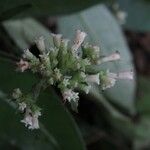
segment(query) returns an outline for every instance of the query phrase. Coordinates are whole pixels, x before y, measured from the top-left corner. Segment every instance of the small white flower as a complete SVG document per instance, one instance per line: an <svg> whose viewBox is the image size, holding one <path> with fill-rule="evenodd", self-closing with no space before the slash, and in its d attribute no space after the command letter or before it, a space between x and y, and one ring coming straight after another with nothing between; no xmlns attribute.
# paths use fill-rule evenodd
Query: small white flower
<svg viewBox="0 0 150 150"><path fill-rule="evenodd" d="M124 72L120 72L117 77L119 79L128 79L132 80L134 77L133 78L134 74L133 71L128 71Z"/></svg>
<svg viewBox="0 0 150 150"><path fill-rule="evenodd" d="M93 46L94 55L98 58L100 54L100 48L97 46Z"/></svg>
<svg viewBox="0 0 150 150"><path fill-rule="evenodd" d="M29 50L30 49L26 49L24 52L23 57L24 58L31 60L35 57Z"/></svg>
<svg viewBox="0 0 150 150"><path fill-rule="evenodd" d="M21 60L17 63L18 69L22 72L23 72L28 69L30 68L29 65L28 61L24 61L23 59L19 59Z"/></svg>
<svg viewBox="0 0 150 150"><path fill-rule="evenodd" d="M66 50L68 46L68 42L71 40L67 39L62 39L61 42L60 46L64 49L62 50Z"/></svg>
<svg viewBox="0 0 150 150"><path fill-rule="evenodd" d="M50 64L50 62L49 53L46 53L38 56L42 59L40 60L45 64L43 65L49 66Z"/></svg>
<svg viewBox="0 0 150 150"><path fill-rule="evenodd" d="M31 126L32 124L32 113L30 109L28 108L27 107L24 118L24 119L20 121L25 124L25 127Z"/></svg>
<svg viewBox="0 0 150 150"><path fill-rule="evenodd" d="M37 47L40 51L40 52L44 53L45 51L45 45L43 36L40 37L40 38L35 41Z"/></svg>
<svg viewBox="0 0 150 150"><path fill-rule="evenodd" d="M98 74L92 75L88 75L86 79L87 82L90 82L95 83L99 85L100 84L99 73Z"/></svg>
<svg viewBox="0 0 150 150"><path fill-rule="evenodd" d="M22 96L22 93L20 89L18 87L16 90L15 88L12 94L12 97L15 99L17 99Z"/></svg>
<svg viewBox="0 0 150 150"><path fill-rule="evenodd" d="M80 69L81 67L80 63L75 64L77 65L77 69Z"/></svg>
<svg viewBox="0 0 150 150"><path fill-rule="evenodd" d="M115 85L116 81L117 74L109 72L109 70L107 70L106 75L104 75L101 79L101 85L103 90L113 87Z"/></svg>
<svg viewBox="0 0 150 150"><path fill-rule="evenodd" d="M91 88L91 85L87 85L89 86L85 86L84 89L85 93L88 94Z"/></svg>
<svg viewBox="0 0 150 150"><path fill-rule="evenodd" d="M52 86L54 84L54 80L55 79L51 78L50 77L49 82Z"/></svg>
<svg viewBox="0 0 150 150"><path fill-rule="evenodd" d="M62 35L60 34L52 34L53 38L54 45L57 47L61 47L60 46L62 39Z"/></svg>
<svg viewBox="0 0 150 150"><path fill-rule="evenodd" d="M23 121L22 119L21 122L25 124L25 126L29 128L30 129L38 129L39 127L38 117L41 116L41 112L37 110L38 111L32 112L31 109L27 108L25 114Z"/></svg>
<svg viewBox="0 0 150 150"><path fill-rule="evenodd" d="M120 58L120 54L117 50L116 52L106 57L103 57L100 61L101 63L111 61L119 60Z"/></svg>
<svg viewBox="0 0 150 150"><path fill-rule="evenodd" d="M85 60L84 58L84 63L87 67L87 65L91 65L91 64L90 60L86 58Z"/></svg>
<svg viewBox="0 0 150 150"><path fill-rule="evenodd" d="M60 80L62 76L62 74L61 74L59 69L57 68L55 68L54 71L56 76L55 76L57 80Z"/></svg>
<svg viewBox="0 0 150 150"><path fill-rule="evenodd" d="M70 83L69 84L69 79L63 79L63 81L62 82L65 87L67 87Z"/></svg>
<svg viewBox="0 0 150 150"><path fill-rule="evenodd" d="M25 102L22 102L18 104L19 106L18 110L19 109L22 113L26 108L27 106Z"/></svg>
<svg viewBox="0 0 150 150"><path fill-rule="evenodd" d="M86 78L86 74L83 72L80 73L80 74L82 78Z"/></svg>
<svg viewBox="0 0 150 150"><path fill-rule="evenodd" d="M79 99L79 95L78 97L79 93L75 92L70 89L68 89L64 91L62 95L64 100L66 101L67 99L70 103L72 101L70 100L77 101Z"/></svg>
<svg viewBox="0 0 150 150"><path fill-rule="evenodd" d="M39 129L39 124L38 117L34 116L32 118L32 126L31 124L28 128L33 130L34 129Z"/></svg>
<svg viewBox="0 0 150 150"><path fill-rule="evenodd" d="M77 52L77 51L80 46L83 42L87 34L84 32L79 31L81 30L77 30L74 42L74 46L73 44L72 49L76 54Z"/></svg>

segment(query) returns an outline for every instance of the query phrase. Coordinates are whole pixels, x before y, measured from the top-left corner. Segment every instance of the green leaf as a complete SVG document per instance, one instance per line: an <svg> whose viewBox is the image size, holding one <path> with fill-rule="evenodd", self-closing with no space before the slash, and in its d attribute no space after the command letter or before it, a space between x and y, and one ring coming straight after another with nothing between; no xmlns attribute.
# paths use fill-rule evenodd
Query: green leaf
<svg viewBox="0 0 150 150"><path fill-rule="evenodd" d="M76 0L41 0L28 0L24 1L16 0L6 0L0 2L0 6L2 6L0 12L0 21L5 20L9 18L14 16L17 17L27 16L51 15L63 14L75 12L89 7L100 2L104 2L104 0L88 0L84 1ZM111 0L106 0L109 1Z"/></svg>
<svg viewBox="0 0 150 150"><path fill-rule="evenodd" d="M121 9L127 13L127 18L125 26L125 28L133 30L148 31L150 31L150 4L147 0L147 2L143 0L118 0L118 1L120 5Z"/></svg>
<svg viewBox="0 0 150 150"><path fill-rule="evenodd" d="M137 86L138 86L136 99L136 103L137 111L139 115L139 122L137 126L136 132L137 136L134 142L134 145L135 149L150 148L149 141L150 143L150 118L149 120L150 112L150 107L149 109L150 103L150 77L138 76L137 81Z"/></svg>
<svg viewBox="0 0 150 150"><path fill-rule="evenodd" d="M6 21L3 23L4 27L10 36L21 50L23 50L29 47L29 45L33 44L38 37L43 36L45 40L46 46L48 48L49 48L51 43L52 43L52 37L50 36L50 32L43 26L35 20L30 18L26 18L28 19L24 19L12 21Z"/></svg>
<svg viewBox="0 0 150 150"><path fill-rule="evenodd" d="M108 55L117 50L120 52L121 56L121 61L109 63L105 65L99 67L97 68L106 69L110 68L110 71L115 72L124 71L129 70L133 68L131 60L131 58L128 47L119 25L118 24L107 8L103 5L98 5L80 13L74 15L62 17L59 20L59 32L63 34L67 37L72 38L72 34L76 29L80 29L88 33L88 40L91 44L95 44L100 46L101 50L104 55ZM111 98L112 101L122 106L132 113L134 112L134 92L135 82L133 81L129 81L123 80L125 81L118 81L116 85L112 88L105 91L104 94L108 96L107 97ZM97 90L98 93L100 93L100 90Z"/></svg>
<svg viewBox="0 0 150 150"><path fill-rule="evenodd" d="M149 117L150 113L150 107L149 109L150 103L150 78L146 77L148 78L144 77L140 76L141 77L138 77L137 83L138 89L137 98L136 102L137 110L138 111L140 115L145 115L143 116L148 115Z"/></svg>
<svg viewBox="0 0 150 150"><path fill-rule="evenodd" d="M15 141L17 146L21 147L23 149L40 149L44 148L45 149L68 150L72 149L73 150L85 150L84 145L81 136L77 127L74 121L68 112L61 103L60 99L56 95L50 88L49 90L45 92L41 95L39 99L39 103L42 108L42 115L40 119L41 123L40 124L41 127L40 130L32 131L25 128L20 122L21 117L20 117L14 113L16 112L9 107L13 105L7 106L6 102L11 103L4 98L0 98L0 122L1 120L0 129L0 138L5 138L8 142ZM18 87L22 89L27 92L36 81L37 83L37 79L31 76L28 72L24 73L18 73L14 71L13 64L4 60L0 57L0 69L3 70L0 75L0 89L4 92L10 94L14 88Z"/></svg>

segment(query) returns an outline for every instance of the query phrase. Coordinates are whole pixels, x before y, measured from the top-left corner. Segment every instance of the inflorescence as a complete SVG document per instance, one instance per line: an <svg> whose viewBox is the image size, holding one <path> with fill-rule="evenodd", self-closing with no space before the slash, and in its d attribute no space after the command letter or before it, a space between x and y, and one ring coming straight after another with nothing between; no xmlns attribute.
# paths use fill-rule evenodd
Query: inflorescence
<svg viewBox="0 0 150 150"><path fill-rule="evenodd" d="M24 113L24 119L20 121L26 125L29 129L39 129L38 117L42 115L40 109L35 102L38 96L36 96L32 93L39 92L50 86L56 87L60 92L62 96L64 102L69 102L73 110L77 111L79 96L78 91L84 91L87 95L90 91L92 84L90 83L94 83L100 86L102 90L113 87L115 84L117 79L133 79L133 71L117 73L113 73L108 70L97 70L92 71L93 66L102 64L106 62L119 60L120 56L119 52L115 52L106 57L102 56L99 46L93 46L87 43L83 45L83 41L87 35L86 33L79 30L77 30L74 42L72 46L69 46L69 39L63 39L61 34L52 34L54 46L46 49L43 36L36 40L36 45L40 52L39 57L37 57L31 53L29 49L25 50L23 56L17 64L20 71L23 72L28 69L40 76L40 82L36 84L40 90L32 92L28 94L23 94L20 89L15 89L13 93L13 97L16 101L19 111ZM38 93L35 94L38 95L40 94ZM41 87L41 83L43 84Z"/></svg>

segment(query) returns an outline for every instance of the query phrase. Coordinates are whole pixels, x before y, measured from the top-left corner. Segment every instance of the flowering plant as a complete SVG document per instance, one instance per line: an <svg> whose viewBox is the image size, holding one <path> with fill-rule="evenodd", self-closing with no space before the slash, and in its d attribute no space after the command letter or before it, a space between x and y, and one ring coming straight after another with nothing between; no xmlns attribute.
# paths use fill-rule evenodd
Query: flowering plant
<svg viewBox="0 0 150 150"><path fill-rule="evenodd" d="M94 83L100 86L102 90L113 87L115 85L116 79L133 79L133 72L131 71L127 72L115 73L110 72L108 69L104 70L96 70L92 71L93 66L97 65L101 65L103 63L111 61L115 61L120 59L120 55L118 51L115 52L106 57L101 55L101 52L99 47L91 45L87 43L82 45L83 42L87 34L79 30L77 30L74 42L71 48L68 43L70 41L67 39L63 39L61 34L52 34L53 38L54 47L51 47L48 49L45 48L44 38L40 37L36 42L36 45L40 53L38 57L32 54L29 49L25 50L23 56L17 64L20 71L23 72L29 68L33 73L39 74L40 80L36 85L32 92L27 94L23 94L20 89L15 89L13 93L13 97L16 101L19 111L24 112L24 119L20 121L24 123L30 129L38 129L39 127L38 121L38 117L41 116L40 108L35 103L40 93L40 91L45 89L50 86L54 86L58 88L62 96L63 102L70 102L72 110L77 111L79 96L79 90L83 91L88 94L92 85L91 83Z"/></svg>

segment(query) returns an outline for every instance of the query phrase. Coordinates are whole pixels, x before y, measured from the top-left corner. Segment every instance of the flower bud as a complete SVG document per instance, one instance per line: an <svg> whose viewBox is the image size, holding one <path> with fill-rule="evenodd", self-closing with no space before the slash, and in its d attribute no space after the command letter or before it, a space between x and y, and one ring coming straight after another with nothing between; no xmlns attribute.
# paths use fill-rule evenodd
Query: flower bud
<svg viewBox="0 0 150 150"><path fill-rule="evenodd" d="M30 68L29 65L29 63L28 62L23 60L24 59L19 59L21 60L17 63L18 69L22 72L23 72L28 69Z"/></svg>
<svg viewBox="0 0 150 150"><path fill-rule="evenodd" d="M120 54L117 50L116 52L106 57L103 57L100 61L101 63L106 62L118 60L120 59Z"/></svg>
<svg viewBox="0 0 150 150"><path fill-rule="evenodd" d="M87 82L90 82L95 83L99 85L100 84L99 73L98 74L92 75L88 75L86 79Z"/></svg>
<svg viewBox="0 0 150 150"><path fill-rule="evenodd" d="M77 30L74 42L74 46L73 44L72 49L74 52L77 52L78 49L83 42L87 34L84 32L79 31L81 30Z"/></svg>
<svg viewBox="0 0 150 150"><path fill-rule="evenodd" d="M120 79L128 79L133 80L133 71L128 71L124 72L121 72L119 73L117 78Z"/></svg>
<svg viewBox="0 0 150 150"><path fill-rule="evenodd" d="M60 34L52 34L53 38L54 47L55 45L58 49L59 48L61 43L62 37L62 35Z"/></svg>
<svg viewBox="0 0 150 150"><path fill-rule="evenodd" d="M40 38L35 41L37 47L41 53L45 53L45 45L43 36L40 37Z"/></svg>

